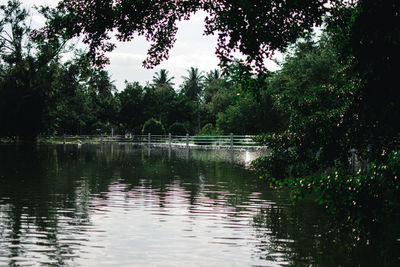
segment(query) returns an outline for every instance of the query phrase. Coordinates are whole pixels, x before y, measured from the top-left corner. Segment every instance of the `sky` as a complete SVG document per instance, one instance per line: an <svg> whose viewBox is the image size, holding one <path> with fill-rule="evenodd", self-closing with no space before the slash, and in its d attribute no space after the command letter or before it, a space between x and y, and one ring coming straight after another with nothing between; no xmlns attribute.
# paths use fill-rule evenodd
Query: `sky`
<svg viewBox="0 0 400 267"><path fill-rule="evenodd" d="M174 77L175 89L179 89L178 87L183 81L182 76L187 76L187 70L191 67L197 67L201 71L207 72L218 68L218 60L215 54L217 42L217 36L207 36L203 35L205 13L197 13L191 16L190 21L182 21L178 23L178 27L177 40L174 46L170 51L170 55L169 59L164 61L158 66L153 69L146 69L142 67L142 62L146 57L146 51L149 46L144 37L136 37L132 41L123 43L113 39L117 46L112 52L107 54L110 60L110 64L105 67L118 90L123 90L125 81L132 82L136 81L143 85L147 82L151 82L155 73L162 69L166 69L171 77ZM29 8L35 5L55 6L59 0L21 0L23 6ZM32 20L32 26L37 27L44 24L44 19L37 15L33 15ZM273 70L277 69L276 64L271 61L266 61L266 65L269 70ZM67 59L71 55L66 55ZM7 0L0 0L2 2Z"/></svg>

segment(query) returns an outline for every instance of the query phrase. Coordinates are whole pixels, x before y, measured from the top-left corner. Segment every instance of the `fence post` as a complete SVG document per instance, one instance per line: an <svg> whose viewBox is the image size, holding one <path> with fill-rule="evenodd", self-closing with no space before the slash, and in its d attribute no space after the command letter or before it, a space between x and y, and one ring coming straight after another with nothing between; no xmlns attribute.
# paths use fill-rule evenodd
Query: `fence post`
<svg viewBox="0 0 400 267"><path fill-rule="evenodd" d="M148 133L148 145L150 148L151 140L151 133Z"/></svg>
<svg viewBox="0 0 400 267"><path fill-rule="evenodd" d="M64 133L63 138L63 144L67 143L66 142L66 135Z"/></svg>
<svg viewBox="0 0 400 267"><path fill-rule="evenodd" d="M113 139L114 135L114 129L112 127L111 132L111 136Z"/></svg>
<svg viewBox="0 0 400 267"><path fill-rule="evenodd" d="M103 145L103 134L101 132L101 145Z"/></svg>
<svg viewBox="0 0 400 267"><path fill-rule="evenodd" d="M171 147L171 133L168 134L168 139L169 147Z"/></svg>
<svg viewBox="0 0 400 267"><path fill-rule="evenodd" d="M351 154L351 160L353 171L353 172L355 175L357 171L356 160L356 149L352 149L350 150Z"/></svg>
<svg viewBox="0 0 400 267"><path fill-rule="evenodd" d="M189 135L187 132L186 137L186 148L189 148Z"/></svg>
<svg viewBox="0 0 400 267"><path fill-rule="evenodd" d="M234 142L232 141L234 141L233 138L233 133L230 133L230 149L234 148L233 147Z"/></svg>

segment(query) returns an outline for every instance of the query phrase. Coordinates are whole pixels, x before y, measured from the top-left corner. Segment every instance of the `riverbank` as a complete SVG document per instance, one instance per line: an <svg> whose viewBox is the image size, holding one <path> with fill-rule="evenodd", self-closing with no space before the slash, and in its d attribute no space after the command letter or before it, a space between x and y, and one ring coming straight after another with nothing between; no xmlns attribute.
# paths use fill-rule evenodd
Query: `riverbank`
<svg viewBox="0 0 400 267"><path fill-rule="evenodd" d="M358 169L355 173L353 169L346 169L338 167L320 173L316 173L312 175L287 177L280 179L268 176L265 167L265 161L257 160L252 166L257 172L261 178L276 186L289 189L294 202L300 201L310 195L312 195L316 202L334 217L344 225L352 226L369 224L373 225L379 223L384 222L393 218L400 218L400 151L394 151L384 156L380 161L372 162L364 169Z"/></svg>

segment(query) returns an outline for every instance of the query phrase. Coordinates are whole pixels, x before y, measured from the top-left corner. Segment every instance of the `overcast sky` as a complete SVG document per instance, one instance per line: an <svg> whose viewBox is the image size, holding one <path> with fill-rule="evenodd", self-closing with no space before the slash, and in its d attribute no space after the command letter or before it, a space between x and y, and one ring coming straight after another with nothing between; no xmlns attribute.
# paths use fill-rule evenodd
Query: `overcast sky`
<svg viewBox="0 0 400 267"><path fill-rule="evenodd" d="M218 60L215 55L215 51L217 40L216 36L203 36L205 13L197 13L188 21L183 21L178 23L178 27L177 40L174 47L170 52L170 56L168 60L163 62L154 69L146 69L142 67L142 62L146 57L146 51L149 46L145 39L137 37L133 41L126 43L117 42L117 47L113 52L109 53L110 63L106 68L110 74L112 79L119 90L123 89L125 80L130 82L137 81L143 85L148 81L151 81L155 73L161 69L168 69L169 75L175 77L173 81L177 90L182 81L182 76L186 76L188 70L191 66L196 67L205 72L218 68ZM21 0L25 7L31 7L34 5L46 5L55 6L58 0ZM37 16L33 17L32 25L43 25L43 19ZM271 70L276 69L276 65L269 61L266 66ZM6 0L0 0L2 2Z"/></svg>

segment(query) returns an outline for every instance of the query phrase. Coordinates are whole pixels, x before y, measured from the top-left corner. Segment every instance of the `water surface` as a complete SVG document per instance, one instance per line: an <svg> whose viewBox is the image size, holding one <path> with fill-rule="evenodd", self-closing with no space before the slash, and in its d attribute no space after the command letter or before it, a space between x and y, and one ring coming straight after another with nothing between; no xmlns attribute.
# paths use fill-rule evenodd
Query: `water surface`
<svg viewBox="0 0 400 267"><path fill-rule="evenodd" d="M139 265L192 266L355 266L391 265L398 262L399 241L391 233L386 243L358 242L354 234L338 234L333 232L328 218L312 202L293 207L286 191L268 187L246 168L250 160L258 156L258 152L177 150L139 148L128 145L107 145L103 147L95 145L68 146L0 146L0 266L135 266Z"/></svg>

